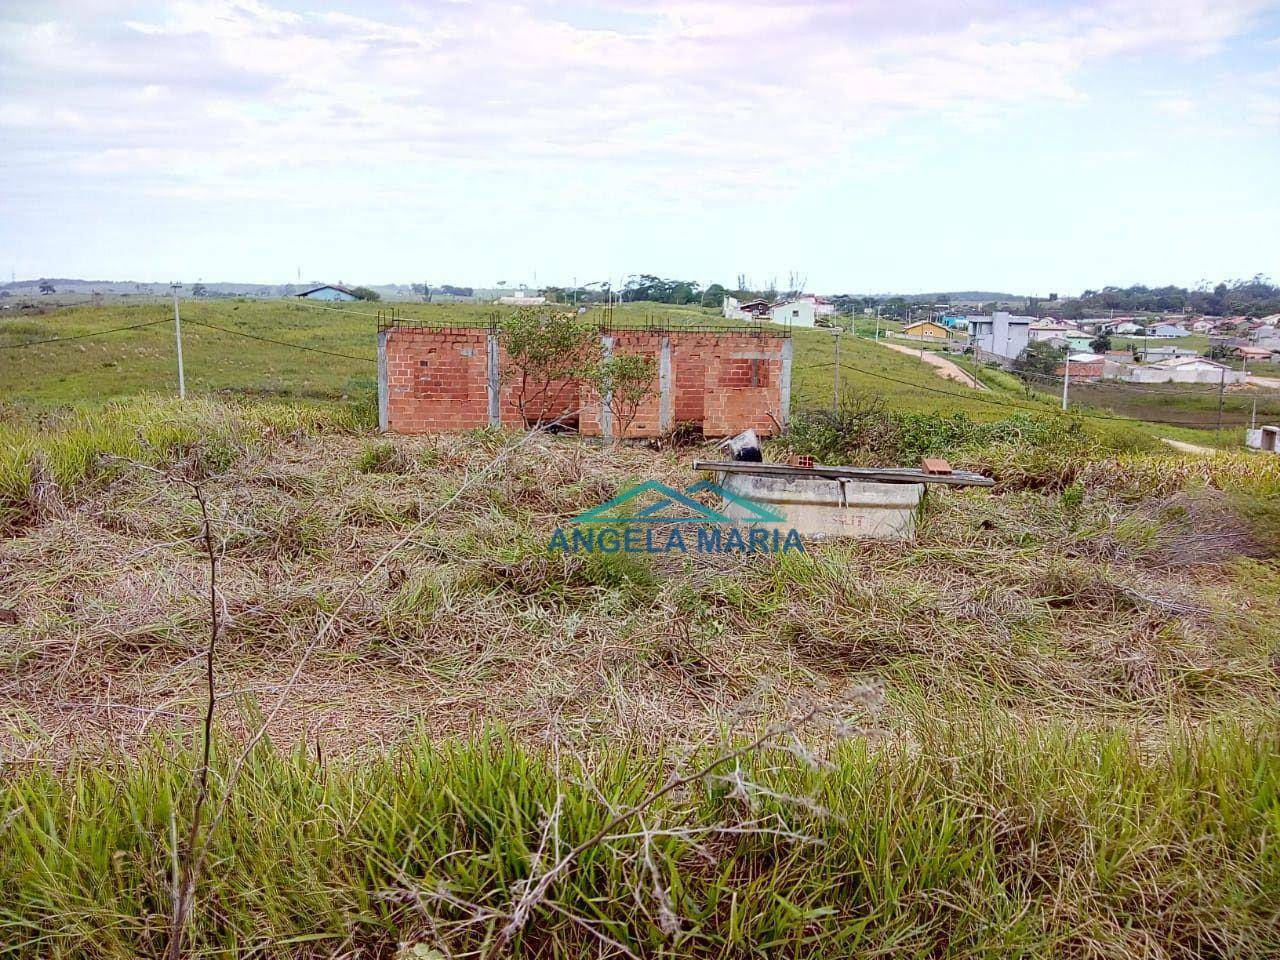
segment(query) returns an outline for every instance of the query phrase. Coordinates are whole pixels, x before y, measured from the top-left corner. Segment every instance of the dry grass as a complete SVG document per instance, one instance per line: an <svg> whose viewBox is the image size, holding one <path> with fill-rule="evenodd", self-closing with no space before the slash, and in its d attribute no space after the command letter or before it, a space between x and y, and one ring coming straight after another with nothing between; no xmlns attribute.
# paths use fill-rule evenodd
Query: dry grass
<svg viewBox="0 0 1280 960"><path fill-rule="evenodd" d="M500 477L470 489L341 614L270 731L275 742L315 741L338 753L383 748L420 729L433 737L466 734L494 721L535 742L549 733L583 744L623 733L656 745L686 742L714 730L733 706L751 698L768 712L801 696L833 697L870 675L890 682L889 728L923 697L936 704L993 703L1020 716L1148 724L1264 710L1275 703L1279 683L1271 660L1280 636L1239 600L1248 580L1228 560L1257 546L1228 504L1183 491L1167 477L1204 481L1202 461L1158 457L1161 501L1131 502L1134 477L1150 470L1141 458L1084 465L1082 501L1035 491L933 493L920 540L915 545L840 544L814 548L807 556L701 558L549 555L544 548L556 524L644 478L686 486L693 451L664 452L538 437ZM148 472L121 470L80 491L41 475L39 504L22 536L0 543L0 590L20 615L0 654L0 732L6 757L57 757L112 748L133 751L156 731L187 726L199 711L204 564L197 545L198 519L183 493ZM300 430L241 445L209 487L228 619L218 686L236 696L223 721L233 735L252 724L286 679L321 619L394 541L492 457L504 438L489 432L384 441Z"/></svg>

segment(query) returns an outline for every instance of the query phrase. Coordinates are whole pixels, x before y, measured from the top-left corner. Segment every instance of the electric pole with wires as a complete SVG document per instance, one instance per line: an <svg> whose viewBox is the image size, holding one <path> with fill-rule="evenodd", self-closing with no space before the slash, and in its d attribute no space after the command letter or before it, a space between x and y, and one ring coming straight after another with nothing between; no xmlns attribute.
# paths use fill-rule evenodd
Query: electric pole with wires
<svg viewBox="0 0 1280 960"><path fill-rule="evenodd" d="M186 395L183 359L183 352L182 335L179 310L178 292L182 285L174 281L171 285L173 295L174 313L174 322L179 390L179 398L185 400Z"/></svg>

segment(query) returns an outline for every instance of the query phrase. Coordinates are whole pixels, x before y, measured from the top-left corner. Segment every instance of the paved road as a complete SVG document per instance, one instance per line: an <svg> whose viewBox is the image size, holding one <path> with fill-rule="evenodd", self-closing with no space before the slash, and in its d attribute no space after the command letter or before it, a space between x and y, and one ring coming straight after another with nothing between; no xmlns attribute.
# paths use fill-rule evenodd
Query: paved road
<svg viewBox="0 0 1280 960"><path fill-rule="evenodd" d="M923 354L923 361L935 368L940 376L946 379L955 381L977 390L984 391L988 389L973 377L950 360L926 350ZM920 348L914 348L904 345L891 343L881 340L881 345L900 353L919 358L921 353Z"/></svg>
<svg viewBox="0 0 1280 960"><path fill-rule="evenodd" d="M1264 377L1250 375L1246 377L1246 384L1259 386L1269 388L1280 388L1280 379Z"/></svg>

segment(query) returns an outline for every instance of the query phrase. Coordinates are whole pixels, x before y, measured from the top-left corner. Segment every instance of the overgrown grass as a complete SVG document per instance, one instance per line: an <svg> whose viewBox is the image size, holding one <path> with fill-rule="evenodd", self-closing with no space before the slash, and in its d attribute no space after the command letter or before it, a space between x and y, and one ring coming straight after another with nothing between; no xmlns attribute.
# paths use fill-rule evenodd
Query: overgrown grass
<svg viewBox="0 0 1280 960"><path fill-rule="evenodd" d="M990 455L1033 455L1047 452L1056 457L1077 459L1154 448L1155 442L1145 432L1123 424L1100 424L1075 415L1017 413L998 419L976 419L964 413L934 414L891 411L877 395L845 394L837 411L808 407L795 414L780 442L793 453L813 455L819 462L837 464L915 464L922 456L947 456L955 460Z"/></svg>
<svg viewBox="0 0 1280 960"><path fill-rule="evenodd" d="M662 801L584 855L553 889L511 950L515 957L621 956L587 932L588 925L639 956L843 958L858 955L989 957L1274 957L1280 949L1276 904L1280 889L1280 725L1221 725L1152 749L1122 734L1086 735L1052 726L1029 730L981 716L953 723L930 722L917 743L845 744L819 769L782 750L751 758L731 780L711 779ZM483 911L508 909L514 884L546 864L663 781L674 762L638 744L617 743L595 760L549 755L498 736L448 746L417 739L388 756L360 763L329 762L300 747L289 756L258 750L216 837L193 928L193 951L200 956L389 956L400 942L454 956L482 947L497 931ZM11 956L125 959L158 954L165 938L173 828L181 835L191 790L190 759L160 747L131 761L16 772L0 790L0 925ZM558 810L553 839L546 839L548 815Z"/></svg>
<svg viewBox="0 0 1280 960"><path fill-rule="evenodd" d="M80 493L85 486L113 475L120 470L113 457L157 465L176 462L198 443L204 468L210 473L224 472L245 449L295 434L365 431L373 426L373 410L366 404L315 406L269 402L228 403L209 398L180 402L174 399L143 397L108 403L100 407L71 407L35 414L15 411L0 422L0 535L10 534L45 511L57 512L63 499Z"/></svg>

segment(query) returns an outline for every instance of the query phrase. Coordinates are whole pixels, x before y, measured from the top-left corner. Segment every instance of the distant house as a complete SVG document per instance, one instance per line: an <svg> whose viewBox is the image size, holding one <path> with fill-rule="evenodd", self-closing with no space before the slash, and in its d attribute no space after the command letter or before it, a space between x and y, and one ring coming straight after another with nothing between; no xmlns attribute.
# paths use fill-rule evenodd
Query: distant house
<svg viewBox="0 0 1280 960"><path fill-rule="evenodd" d="M352 301L360 299L353 291L343 286L331 284L326 284L311 288L298 294L298 298L327 301Z"/></svg>
<svg viewBox="0 0 1280 960"><path fill-rule="evenodd" d="M1147 336L1157 338L1179 338L1189 336L1189 332L1181 327L1173 324L1163 323L1155 325L1147 330Z"/></svg>
<svg viewBox="0 0 1280 960"><path fill-rule="evenodd" d="M1055 337L1061 337L1065 338L1068 334L1076 332L1077 328L1061 323L1039 321L1029 325L1028 332L1031 341L1051 340Z"/></svg>
<svg viewBox="0 0 1280 960"><path fill-rule="evenodd" d="M1267 348L1243 345L1237 347L1232 351L1232 355L1240 359L1256 361L1267 361L1271 358L1273 351Z"/></svg>
<svg viewBox="0 0 1280 960"><path fill-rule="evenodd" d="M733 297L726 295L723 300L722 313L725 318L743 321L758 320L769 314L771 304L767 301L759 298L745 301L740 301Z"/></svg>
<svg viewBox="0 0 1280 960"><path fill-rule="evenodd" d="M1113 332L1118 335L1128 335L1141 334L1145 328L1131 321L1124 321L1117 324L1113 327Z"/></svg>
<svg viewBox="0 0 1280 960"><path fill-rule="evenodd" d="M1071 379L1088 380L1097 380L1102 378L1104 372L1105 358L1101 355L1090 353L1075 353L1068 356L1069 366L1069 375ZM1068 362L1056 366L1055 373L1060 378L1068 373Z"/></svg>
<svg viewBox="0 0 1280 960"><path fill-rule="evenodd" d="M979 315L967 317L970 334L970 341L976 351L1009 360L1016 359L1026 348L1029 341L1030 318L1013 316L1006 312L998 311L989 316Z"/></svg>
<svg viewBox="0 0 1280 960"><path fill-rule="evenodd" d="M1192 323L1191 330L1197 333L1210 333L1215 327L1214 322L1203 318Z"/></svg>
<svg viewBox="0 0 1280 960"><path fill-rule="evenodd" d="M1200 355L1195 349L1173 346L1143 346L1138 349L1139 358L1148 362L1156 362L1183 357L1196 357Z"/></svg>
<svg viewBox="0 0 1280 960"><path fill-rule="evenodd" d="M776 323L789 325L795 327L815 327L816 310L813 299L802 298L797 300L785 301L772 305L768 311L769 318Z"/></svg>
<svg viewBox="0 0 1280 960"><path fill-rule="evenodd" d="M546 304L547 300L545 296L537 295L509 295L500 297L495 302L501 305L514 306L538 306Z"/></svg>
<svg viewBox="0 0 1280 960"><path fill-rule="evenodd" d="M947 327L940 323L930 320L922 320L906 325L903 330L904 335L917 339L932 340L943 342L949 340L950 332Z"/></svg>
<svg viewBox="0 0 1280 960"><path fill-rule="evenodd" d="M1183 383L1232 384L1242 382L1245 376L1244 372L1232 370L1223 364L1197 356L1167 359L1153 364L1126 367L1119 379L1134 383Z"/></svg>
<svg viewBox="0 0 1280 960"><path fill-rule="evenodd" d="M1085 352L1090 350L1090 346L1094 338L1086 334L1072 332L1066 335L1066 339L1070 350L1078 352Z"/></svg>
<svg viewBox="0 0 1280 960"><path fill-rule="evenodd" d="M815 315L820 317L827 316L832 316L838 313L836 305L829 299L824 297L812 295L805 295L798 298L799 299L809 300L813 302Z"/></svg>

